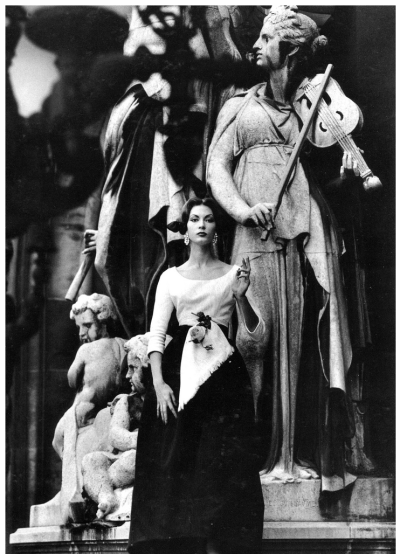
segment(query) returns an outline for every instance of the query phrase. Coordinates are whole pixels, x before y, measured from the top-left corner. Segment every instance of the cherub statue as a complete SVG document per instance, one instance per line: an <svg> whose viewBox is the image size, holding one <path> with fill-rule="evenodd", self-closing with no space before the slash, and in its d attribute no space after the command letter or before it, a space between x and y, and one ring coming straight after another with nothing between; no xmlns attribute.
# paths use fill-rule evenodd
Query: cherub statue
<svg viewBox="0 0 400 554"><path fill-rule="evenodd" d="M126 377L131 385L132 393L118 395L114 400L109 408L111 415L108 438L111 451L98 451L87 454L82 461L83 486L86 492L98 505L97 518L102 519L110 514L110 519L121 503L121 489L128 487L134 483L137 436L145 388L145 379L143 370L149 366L149 360L147 352L148 333L144 335L137 335L124 344L125 349L128 353L128 371ZM128 506L127 517L130 511L130 501Z"/></svg>
<svg viewBox="0 0 400 554"><path fill-rule="evenodd" d="M74 403L78 428L92 423L97 412L107 404L117 393L122 382L121 373L121 365L125 356L124 339L115 337L114 333L115 321L117 317L110 298L104 295L94 293L90 296L81 295L78 300L72 307L70 317L74 319L79 330L79 336L82 344L68 372L68 384L77 391Z"/></svg>
<svg viewBox="0 0 400 554"><path fill-rule="evenodd" d="M123 382L122 369L126 353L124 346L125 340L115 336L115 324L117 316L111 301L107 296L95 293L89 296L82 294L72 307L70 317L74 319L78 328L81 345L68 372L68 380L71 387L75 388L77 392L73 405L65 413L57 424L52 445L62 460L62 484L60 493L52 500L44 505L31 507L31 525L47 524L52 525L65 523L70 519L75 519L74 511L85 504L81 496L82 484L81 466L83 457L90 452L107 449L108 443L107 433L109 420L105 415L96 419L97 414L119 393L123 392Z"/></svg>

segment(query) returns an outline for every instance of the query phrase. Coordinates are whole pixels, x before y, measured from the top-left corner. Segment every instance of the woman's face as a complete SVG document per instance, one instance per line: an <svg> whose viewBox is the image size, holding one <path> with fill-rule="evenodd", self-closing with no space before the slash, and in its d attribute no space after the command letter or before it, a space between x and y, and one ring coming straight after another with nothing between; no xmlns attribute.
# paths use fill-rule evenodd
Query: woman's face
<svg viewBox="0 0 400 554"><path fill-rule="evenodd" d="M216 229L216 224L213 212L210 208L204 205L200 205L192 207L187 225L188 235L191 243L202 245L206 245L211 243L214 237Z"/></svg>
<svg viewBox="0 0 400 554"><path fill-rule="evenodd" d="M263 25L260 35L253 47L255 51L256 61L258 66L268 71L279 69L282 65L281 55L279 46L280 42L280 38L276 32L274 27L269 21Z"/></svg>

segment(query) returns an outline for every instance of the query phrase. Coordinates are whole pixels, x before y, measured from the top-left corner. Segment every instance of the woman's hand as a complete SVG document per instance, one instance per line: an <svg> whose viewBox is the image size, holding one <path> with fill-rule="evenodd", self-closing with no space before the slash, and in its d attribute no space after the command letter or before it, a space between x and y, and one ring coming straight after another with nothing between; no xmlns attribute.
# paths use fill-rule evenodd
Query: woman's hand
<svg viewBox="0 0 400 554"><path fill-rule="evenodd" d="M276 205L275 203L270 203L262 202L264 203L259 203L254 206L249 208L243 219L243 225L251 227L262 227L263 229L270 230L274 228L274 213Z"/></svg>
<svg viewBox="0 0 400 554"><path fill-rule="evenodd" d="M345 151L343 155L342 161L342 165L340 169L340 177L342 181L348 178L352 178L360 176L360 171L358 166L358 162L356 161L351 153Z"/></svg>
<svg viewBox="0 0 400 554"><path fill-rule="evenodd" d="M169 385L163 381L154 385L155 390L157 397L157 417L161 416L162 421L166 424L168 420L168 407L177 419L177 414L175 409L176 403L175 397L173 392Z"/></svg>
<svg viewBox="0 0 400 554"><path fill-rule="evenodd" d="M96 250L96 244L98 232L99 231L95 230L87 229L84 234L85 248L82 253L86 254L97 251Z"/></svg>
<svg viewBox="0 0 400 554"><path fill-rule="evenodd" d="M232 287L233 294L236 299L239 312L244 320L247 328L251 333L255 331L259 323L259 318L250 304L246 296L246 293L250 284L250 274L251 270L249 257L242 260L242 266L237 270L236 279Z"/></svg>
<svg viewBox="0 0 400 554"><path fill-rule="evenodd" d="M232 287L232 292L236 299L239 299L244 297L250 284L250 273L251 271L249 258L247 256L246 260L242 258L242 266L238 270L236 275L236 279Z"/></svg>

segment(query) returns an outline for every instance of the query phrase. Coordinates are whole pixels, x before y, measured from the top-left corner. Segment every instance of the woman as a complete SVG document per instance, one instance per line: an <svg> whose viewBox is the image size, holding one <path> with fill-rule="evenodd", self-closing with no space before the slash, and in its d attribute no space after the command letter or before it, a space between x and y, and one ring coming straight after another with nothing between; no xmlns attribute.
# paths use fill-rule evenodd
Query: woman
<svg viewBox="0 0 400 554"><path fill-rule="evenodd" d="M281 179L300 132L301 122L298 113L304 93L302 86L315 74L314 65L315 56L325 46L327 39L319 34L316 23L288 6L280 6L270 10L254 46L256 63L265 73L267 81L227 101L220 113L208 160L208 183L215 199L236 222L231 261L250 257L253 270L251 290L266 326L265 336L254 347L248 348L246 334L239 326L237 343L252 377L258 415L271 423L272 431L266 441L264 472L268 478L289 482L297 478L317 477L315 465L320 472L323 490L338 490L352 482L354 477L346 472L344 460L344 441L352 432L351 422L347 417L345 380L352 356L339 260L342 250L342 243L332 215L302 155L298 161L278 213L273 212L280 193ZM350 155L344 154L341 174L358 170ZM272 416L263 401L268 387L273 397ZM263 368L267 360L268 373Z"/></svg>
<svg viewBox="0 0 400 554"><path fill-rule="evenodd" d="M202 552L210 554L244 552L258 544L261 539L264 507L260 483L252 395L247 371L241 357L228 340L228 328L235 305L248 331L249 340L255 343L263 332L263 324L246 297L250 281L250 263L244 260L242 267L225 264L213 255L213 245L217 240L217 208L213 200L192 198L186 203L182 215L186 243L190 245L189 260L179 267L170 268L162 274L157 290L148 348L154 387L146 396L138 439L135 484L133 498L129 551L133 553L164 552L179 553ZM169 321L174 309L180 326L174 338L164 351L164 343Z"/></svg>

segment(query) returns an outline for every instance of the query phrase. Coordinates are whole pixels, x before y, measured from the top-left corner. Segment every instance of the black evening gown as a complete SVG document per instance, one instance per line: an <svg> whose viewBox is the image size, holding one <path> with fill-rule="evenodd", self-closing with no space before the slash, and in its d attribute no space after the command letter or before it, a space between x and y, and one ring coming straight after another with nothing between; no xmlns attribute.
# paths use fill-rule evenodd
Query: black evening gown
<svg viewBox="0 0 400 554"><path fill-rule="evenodd" d="M240 354L236 351L202 386L191 401L179 412L177 420L169 411L167 425L157 418L156 409L157 402L154 388L150 389L145 398L138 437L135 480L133 496L130 535L128 551L132 553L141 552L146 541L156 541L183 538L215 539L248 549L259 545L262 537L264 505L259 473L261 461L259 439L254 420L254 410L250 383L247 371ZM180 326L176 335L164 352L162 366L164 379L171 387L178 402L179 395L181 354L189 326Z"/></svg>

